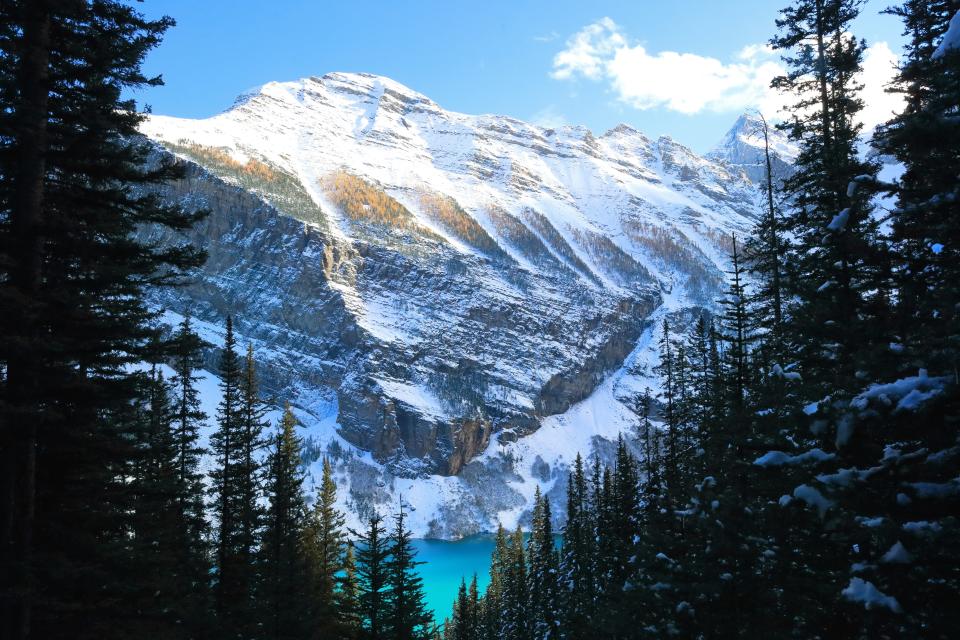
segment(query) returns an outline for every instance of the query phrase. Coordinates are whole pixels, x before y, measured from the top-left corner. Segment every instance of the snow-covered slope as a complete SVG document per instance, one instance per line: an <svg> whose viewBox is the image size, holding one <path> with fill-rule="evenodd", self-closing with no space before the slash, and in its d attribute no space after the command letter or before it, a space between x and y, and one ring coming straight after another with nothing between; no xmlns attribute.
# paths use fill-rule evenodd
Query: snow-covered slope
<svg viewBox="0 0 960 640"><path fill-rule="evenodd" d="M207 248L210 258L192 287L155 295L172 319L189 312L212 338L229 313L244 340L253 343L270 396L292 400L309 429L311 461L326 455L335 460L345 506L356 518L403 498L416 508L416 533L450 538L522 519L536 483L557 492L575 451L604 453L618 432L630 432L636 419L630 408L648 380L653 319L709 303L720 287L729 233L747 231L757 210L758 193L740 152L741 135L708 160L666 137L654 140L623 124L597 137L583 127L543 128L506 117L465 115L446 111L428 98L384 77L338 73L287 83L271 83L240 97L228 111L203 121L151 116L141 129L165 152L187 161L186 178L164 190L165 197L212 211L209 219L191 232L191 239Z"/></svg>

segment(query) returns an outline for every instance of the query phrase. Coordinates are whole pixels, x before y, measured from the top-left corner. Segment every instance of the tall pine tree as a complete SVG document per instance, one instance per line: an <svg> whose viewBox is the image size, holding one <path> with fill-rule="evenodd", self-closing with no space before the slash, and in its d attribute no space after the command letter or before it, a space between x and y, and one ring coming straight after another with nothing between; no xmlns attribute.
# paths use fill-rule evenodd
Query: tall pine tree
<svg viewBox="0 0 960 640"><path fill-rule="evenodd" d="M17 638L114 637L126 635L125 622L137 614L122 603L143 577L128 541L134 507L126 476L138 456L133 422L125 418L145 376L132 367L144 361L155 333L144 299L144 287L172 283L188 268L199 264L203 255L188 247L162 247L137 239L134 232L145 223L182 231L197 220L177 207L162 204L151 188L179 175L171 164L146 165L149 148L136 133L142 116L133 100L123 97L138 88L160 85L161 80L143 75L141 63L172 23L170 19L149 20L124 2L64 2L11 0L0 5L0 302L0 369L0 461L3 499L0 550L3 636Z"/></svg>
<svg viewBox="0 0 960 640"><path fill-rule="evenodd" d="M304 474L301 469L302 442L296 433L298 421L287 403L266 466L266 495L268 504L265 515L259 566L259 583L257 603L262 614L263 636L275 640L304 638L307 634L308 589L306 559L303 547L303 537L306 515L306 508L303 487Z"/></svg>

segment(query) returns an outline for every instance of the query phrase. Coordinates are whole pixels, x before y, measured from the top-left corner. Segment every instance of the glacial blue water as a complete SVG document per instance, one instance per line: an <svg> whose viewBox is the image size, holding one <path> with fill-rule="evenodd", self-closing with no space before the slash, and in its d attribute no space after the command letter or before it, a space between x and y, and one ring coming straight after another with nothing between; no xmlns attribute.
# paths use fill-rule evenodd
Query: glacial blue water
<svg viewBox="0 0 960 640"><path fill-rule="evenodd" d="M428 608L432 609L437 622L440 623L452 613L452 605L457 593L461 579L465 577L468 584L474 573L477 574L479 588L482 594L489 581L489 569L491 556L494 546L494 537L490 535L476 535L457 541L448 541L432 539L417 539L413 541L417 554L417 560L425 563L418 567L419 572L424 581L425 597Z"/></svg>

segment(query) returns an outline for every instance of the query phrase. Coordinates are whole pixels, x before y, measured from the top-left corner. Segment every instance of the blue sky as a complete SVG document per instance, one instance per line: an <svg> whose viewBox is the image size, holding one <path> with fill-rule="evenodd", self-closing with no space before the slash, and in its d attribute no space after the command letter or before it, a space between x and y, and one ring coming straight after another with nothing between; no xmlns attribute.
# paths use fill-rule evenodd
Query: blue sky
<svg viewBox="0 0 960 640"><path fill-rule="evenodd" d="M410 1L324 2L309 0L147 0L142 9L149 15L168 14L179 22L147 61L146 71L163 74L166 85L137 96L157 113L186 117L207 117L227 108L240 92L272 80L288 80L335 71L364 71L388 76L429 96L446 109L467 113L497 113L550 125L565 123L585 125L598 134L624 121L652 136L669 135L701 152L709 149L748 105L761 103L771 111L771 96L762 94L778 58L761 48L773 32L777 11L787 0L742 0L734 2L692 0L452 2ZM856 33L875 46L870 85L880 85L899 45L901 26L895 17L877 15L890 0L868 1ZM877 88L870 103L879 104L883 99Z"/></svg>

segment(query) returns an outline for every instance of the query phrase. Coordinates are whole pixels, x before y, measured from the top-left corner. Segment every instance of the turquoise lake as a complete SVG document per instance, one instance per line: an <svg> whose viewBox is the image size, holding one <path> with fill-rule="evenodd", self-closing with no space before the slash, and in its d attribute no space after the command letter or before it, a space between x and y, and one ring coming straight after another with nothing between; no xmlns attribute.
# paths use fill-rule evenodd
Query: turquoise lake
<svg viewBox="0 0 960 640"><path fill-rule="evenodd" d="M456 597L461 579L465 577L468 585L474 573L476 573L481 594L489 582L489 570L491 555L494 548L494 537L490 535L477 535L457 541L448 541L432 539L415 539L413 543L417 551L417 560L426 563L419 566L418 570L424 582L425 596L427 607L433 610L436 621L440 623L451 614L453 601Z"/></svg>

